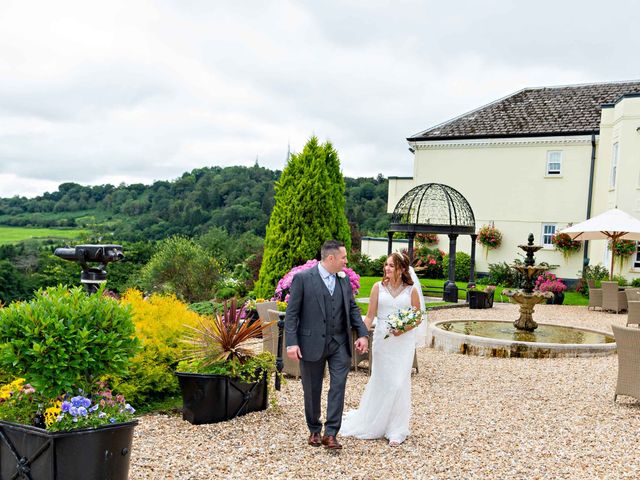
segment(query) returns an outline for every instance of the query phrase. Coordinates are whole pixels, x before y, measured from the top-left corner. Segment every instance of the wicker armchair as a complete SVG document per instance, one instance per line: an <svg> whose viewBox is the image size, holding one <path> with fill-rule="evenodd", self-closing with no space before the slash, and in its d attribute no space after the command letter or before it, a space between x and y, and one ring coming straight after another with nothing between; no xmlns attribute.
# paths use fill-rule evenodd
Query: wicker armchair
<svg viewBox="0 0 640 480"><path fill-rule="evenodd" d="M625 395L633 397L640 400L640 329L611 325L617 345L618 361L618 372L617 383L614 396L614 403L619 395Z"/></svg>
<svg viewBox="0 0 640 480"><path fill-rule="evenodd" d="M595 310L596 307L603 308L603 293L601 288L596 288L595 280L589 278L587 281L589 292L589 298L588 309L592 308Z"/></svg>
<svg viewBox="0 0 640 480"><path fill-rule="evenodd" d="M640 326L640 289L626 289L625 292L627 300L628 310L627 325L634 324Z"/></svg>
<svg viewBox="0 0 640 480"><path fill-rule="evenodd" d="M617 313L627 310L627 299L624 291L619 289L619 286L617 282L606 282L602 282L603 299L602 306L603 310L615 311Z"/></svg>
<svg viewBox="0 0 640 480"><path fill-rule="evenodd" d="M278 326L277 324L280 318L280 313L276 310L271 309L267 311L269 320L273 322L270 326L266 335L267 339L263 345L263 347L266 343L268 351L272 352L277 357L278 333ZM300 377L300 370L299 361L289 359L286 353L286 347L284 335L283 334L282 343L283 369L282 373L286 375L291 376L297 379Z"/></svg>

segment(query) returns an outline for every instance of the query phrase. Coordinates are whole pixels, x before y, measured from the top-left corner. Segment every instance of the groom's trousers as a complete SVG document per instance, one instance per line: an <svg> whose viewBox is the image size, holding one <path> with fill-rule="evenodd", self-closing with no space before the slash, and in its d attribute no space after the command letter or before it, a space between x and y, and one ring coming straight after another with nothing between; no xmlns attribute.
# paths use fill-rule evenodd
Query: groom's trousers
<svg viewBox="0 0 640 480"><path fill-rule="evenodd" d="M323 357L317 361L310 361L300 360L301 379L304 393L304 401L306 422L311 433L320 433L322 429L321 417L321 397L325 367L327 363L329 368L330 384L324 434L336 436L341 426L343 412L346 381L351 364L351 359L346 342L340 343L332 338L326 345Z"/></svg>

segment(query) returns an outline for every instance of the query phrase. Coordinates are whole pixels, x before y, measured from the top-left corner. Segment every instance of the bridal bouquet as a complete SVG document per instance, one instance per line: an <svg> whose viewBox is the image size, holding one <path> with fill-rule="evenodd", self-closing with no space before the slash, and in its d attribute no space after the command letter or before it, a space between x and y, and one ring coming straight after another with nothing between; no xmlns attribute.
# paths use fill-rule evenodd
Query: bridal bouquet
<svg viewBox="0 0 640 480"><path fill-rule="evenodd" d="M416 327L421 323L424 312L414 307L409 307L402 309L400 309L395 313L388 316L387 323L389 327L389 331L384 338L386 339L392 334L396 336L406 332Z"/></svg>

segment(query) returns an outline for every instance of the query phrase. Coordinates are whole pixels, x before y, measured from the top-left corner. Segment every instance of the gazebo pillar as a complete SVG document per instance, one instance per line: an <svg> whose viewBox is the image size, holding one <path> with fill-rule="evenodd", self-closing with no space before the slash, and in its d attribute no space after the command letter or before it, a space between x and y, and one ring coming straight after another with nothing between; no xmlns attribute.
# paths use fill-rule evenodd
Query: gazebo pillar
<svg viewBox="0 0 640 480"><path fill-rule="evenodd" d="M408 263L411 265L413 264L413 260L414 256L413 257L414 247L414 242L415 232L408 232L408 254L410 262Z"/></svg>
<svg viewBox="0 0 640 480"><path fill-rule="evenodd" d="M469 279L467 287L472 288L476 286L475 279L475 262L476 244L477 234L471 234L471 249L470 270Z"/></svg>
<svg viewBox="0 0 640 480"><path fill-rule="evenodd" d="M448 234L449 240L449 255L448 278L444 285L443 301L454 303L458 303L458 289L455 283L455 269L456 243L458 234Z"/></svg>
<svg viewBox="0 0 640 480"><path fill-rule="evenodd" d="M388 245L387 254L388 256L391 255L392 251L392 245L394 232L392 231L388 231Z"/></svg>

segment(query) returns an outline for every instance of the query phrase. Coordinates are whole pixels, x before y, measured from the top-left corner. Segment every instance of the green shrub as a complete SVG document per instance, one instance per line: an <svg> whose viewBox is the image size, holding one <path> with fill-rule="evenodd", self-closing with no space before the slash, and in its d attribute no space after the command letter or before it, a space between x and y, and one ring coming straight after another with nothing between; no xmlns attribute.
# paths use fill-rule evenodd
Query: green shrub
<svg viewBox="0 0 640 480"><path fill-rule="evenodd" d="M640 278L636 278L631 282L631 286L634 287L640 287Z"/></svg>
<svg viewBox="0 0 640 480"><path fill-rule="evenodd" d="M193 302L212 299L215 295L214 287L219 279L220 271L218 264L203 247L184 237L176 236L164 240L157 251L141 271L140 283L146 292L171 293L186 302Z"/></svg>
<svg viewBox="0 0 640 480"><path fill-rule="evenodd" d="M593 266L589 265L585 267L584 271L584 275L582 275L582 271L578 272L582 278L582 276L587 279L591 279L595 280L596 287L599 288L602 280L607 280L609 277L609 270L603 264L598 264Z"/></svg>
<svg viewBox="0 0 640 480"><path fill-rule="evenodd" d="M628 285L628 280L623 276L619 274L618 275L614 275L612 278L612 281L614 281L618 283L618 285L623 287Z"/></svg>
<svg viewBox="0 0 640 480"><path fill-rule="evenodd" d="M470 273L471 259L470 255L463 252L456 252L455 273L455 279L458 281L468 281ZM448 254L443 257L442 262L442 271L445 278L448 278L449 256Z"/></svg>
<svg viewBox="0 0 640 480"><path fill-rule="evenodd" d="M38 291L31 301L11 304L0 310L0 368L16 377L23 377L36 388L39 393L51 398L79 387L91 392L94 382L105 374L124 374L129 363L129 358L137 352L139 343L136 337L129 307L122 305L116 300L102 295L103 290L89 297L80 286L68 290L64 285Z"/></svg>
<svg viewBox="0 0 640 480"><path fill-rule="evenodd" d="M439 279L444 278L443 275L443 262L444 252L436 248L422 247L414 251L414 267L419 276L430 279ZM448 265L447 263L446 273L448 277Z"/></svg>
<svg viewBox="0 0 640 480"><path fill-rule="evenodd" d="M490 264L489 269L488 283L505 287L514 288L518 288L520 284L518 272L505 262Z"/></svg>

